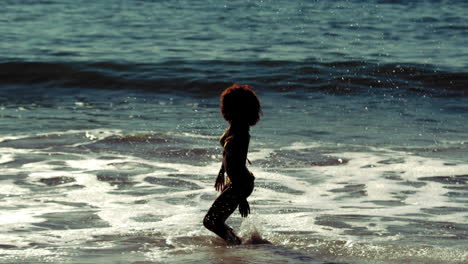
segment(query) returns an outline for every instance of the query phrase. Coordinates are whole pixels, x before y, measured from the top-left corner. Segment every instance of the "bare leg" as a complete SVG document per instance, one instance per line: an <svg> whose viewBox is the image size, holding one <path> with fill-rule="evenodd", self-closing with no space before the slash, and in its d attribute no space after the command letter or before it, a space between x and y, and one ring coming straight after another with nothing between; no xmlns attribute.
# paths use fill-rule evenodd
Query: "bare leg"
<svg viewBox="0 0 468 264"><path fill-rule="evenodd" d="M239 204L240 197L230 185L214 202L212 206L209 210L204 219L203 223L205 227L219 236L224 239L227 243L236 245L241 244L241 240L234 232L232 228L225 224L225 222L229 216L233 213Z"/></svg>

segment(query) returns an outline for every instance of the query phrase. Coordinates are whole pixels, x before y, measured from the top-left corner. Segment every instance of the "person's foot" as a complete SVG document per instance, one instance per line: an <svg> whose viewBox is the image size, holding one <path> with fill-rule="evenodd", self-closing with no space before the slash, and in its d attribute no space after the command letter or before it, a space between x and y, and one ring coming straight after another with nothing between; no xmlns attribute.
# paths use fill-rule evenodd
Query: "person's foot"
<svg viewBox="0 0 468 264"><path fill-rule="evenodd" d="M225 239L226 242L230 245L238 245L242 244L242 240L237 236L235 234L232 230L229 230Z"/></svg>

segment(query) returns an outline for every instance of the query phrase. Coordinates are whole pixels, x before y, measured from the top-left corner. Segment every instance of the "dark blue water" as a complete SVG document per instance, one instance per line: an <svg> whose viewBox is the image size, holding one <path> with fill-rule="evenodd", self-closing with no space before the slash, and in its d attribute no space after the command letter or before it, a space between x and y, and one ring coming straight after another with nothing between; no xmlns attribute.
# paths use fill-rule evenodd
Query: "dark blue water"
<svg viewBox="0 0 468 264"><path fill-rule="evenodd" d="M20 1L8 1L3 6L1 22L3 60L47 61L122 62L130 65L166 61L239 61L243 62L258 61L299 61L310 60L319 62L358 61L381 63L412 63L433 65L437 68L463 69L467 67L468 55L466 48L467 28L466 1L338 1L178 1Z"/></svg>
<svg viewBox="0 0 468 264"><path fill-rule="evenodd" d="M0 16L0 239L0 263L45 261L86 263L147 261L158 263L215 262L220 259L243 263L322 263L328 261L347 263L463 263L467 262L468 124L468 1L252 1L140 1L3 1ZM202 217L216 196L212 186L221 157L217 138L227 126L218 113L220 91L233 83L250 84L262 100L264 115L260 123L252 129L251 153L252 169L257 178L257 187L250 199L255 213L244 222L237 213L229 220L245 239L256 233L271 241L273 245L247 245L231 250L200 225Z"/></svg>

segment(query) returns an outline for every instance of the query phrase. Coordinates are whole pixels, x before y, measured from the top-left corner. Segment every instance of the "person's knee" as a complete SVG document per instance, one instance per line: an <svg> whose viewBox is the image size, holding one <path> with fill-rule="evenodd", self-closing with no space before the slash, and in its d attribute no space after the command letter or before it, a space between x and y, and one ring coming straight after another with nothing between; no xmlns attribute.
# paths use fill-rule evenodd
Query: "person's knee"
<svg viewBox="0 0 468 264"><path fill-rule="evenodd" d="M215 229L215 224L213 220L214 219L211 219L209 215L207 215L204 217L203 224L207 229L212 231L213 230Z"/></svg>

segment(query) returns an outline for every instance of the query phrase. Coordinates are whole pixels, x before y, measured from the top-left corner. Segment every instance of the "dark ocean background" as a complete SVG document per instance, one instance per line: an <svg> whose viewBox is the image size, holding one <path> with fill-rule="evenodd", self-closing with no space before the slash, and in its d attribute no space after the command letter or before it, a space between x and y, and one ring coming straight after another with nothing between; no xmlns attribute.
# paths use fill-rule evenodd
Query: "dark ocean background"
<svg viewBox="0 0 468 264"><path fill-rule="evenodd" d="M231 263L467 263L468 257L468 69L468 2L459 0L367 1L205 0L201 1L83 0L3 0L0 7L0 263L38 262L77 263L219 263L220 258ZM244 221L236 211L228 222L246 239L257 234L273 244L229 247L200 225L204 215L216 196L213 186L222 151L217 140L227 125L219 114L219 94L232 83L251 84L262 101L264 115L260 123L251 129L250 159L257 186L250 199L254 214Z"/></svg>

